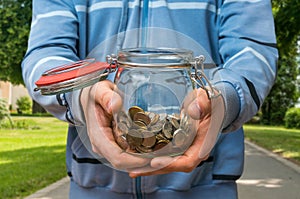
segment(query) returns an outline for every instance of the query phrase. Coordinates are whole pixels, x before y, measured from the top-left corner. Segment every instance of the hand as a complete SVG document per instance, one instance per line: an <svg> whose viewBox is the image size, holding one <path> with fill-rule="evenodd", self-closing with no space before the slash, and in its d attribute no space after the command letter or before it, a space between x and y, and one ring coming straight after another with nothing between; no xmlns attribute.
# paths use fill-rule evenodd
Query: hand
<svg viewBox="0 0 300 199"><path fill-rule="evenodd" d="M151 159L150 167L147 168L145 167L142 168L129 170L130 177L147 176L147 175L164 174L172 172L190 172L198 166L200 162L208 158L209 153L214 145L221 126L223 120L224 108L223 99L221 96L214 98L210 100L207 96L206 91L202 89L198 89L196 92L196 99L186 105L188 114L194 119L199 121L197 133L191 146L187 149L183 155L175 157L159 157ZM212 114L213 112L213 118L219 117L216 125L211 125ZM214 111L218 111L217 113Z"/></svg>
<svg viewBox="0 0 300 199"><path fill-rule="evenodd" d="M120 109L122 105L122 100L120 96L115 90L115 85L109 81L105 80L97 83L95 85L83 89L81 95L80 99L86 122L87 130L88 135L91 143L93 152L94 152L105 158L110 162L113 167L117 169L124 170L137 167L142 167L148 164L150 160L137 157L131 155L125 152L119 146L116 142L113 135L112 125L113 117L113 113Z"/></svg>

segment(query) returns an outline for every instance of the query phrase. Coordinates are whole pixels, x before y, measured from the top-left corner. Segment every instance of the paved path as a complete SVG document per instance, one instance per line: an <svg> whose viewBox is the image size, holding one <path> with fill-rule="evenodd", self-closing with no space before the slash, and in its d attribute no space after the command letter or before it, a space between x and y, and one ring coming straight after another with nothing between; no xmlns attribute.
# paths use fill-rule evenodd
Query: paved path
<svg viewBox="0 0 300 199"><path fill-rule="evenodd" d="M300 166L294 164L253 144L246 141L245 171L242 177L238 182L239 198L242 199L300 199ZM68 195L69 181L67 177L45 188L24 199L67 199Z"/></svg>
<svg viewBox="0 0 300 199"><path fill-rule="evenodd" d="M246 142L246 146L245 167L244 173L242 177L238 182L239 196L240 199L300 199L300 166L294 164L266 150L251 143Z"/></svg>

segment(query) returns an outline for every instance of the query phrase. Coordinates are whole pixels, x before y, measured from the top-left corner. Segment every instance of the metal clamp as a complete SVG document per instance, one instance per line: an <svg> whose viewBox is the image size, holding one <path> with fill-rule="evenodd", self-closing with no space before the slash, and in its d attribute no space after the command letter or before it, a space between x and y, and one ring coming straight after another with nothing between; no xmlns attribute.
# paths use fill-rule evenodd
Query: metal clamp
<svg viewBox="0 0 300 199"><path fill-rule="evenodd" d="M219 91L215 88L212 85L204 73L204 65L205 57L204 55L200 55L196 57L195 56L195 60L194 64L192 64L194 71L191 75L191 79L201 88L205 90L207 95L209 99L215 98L221 95L220 91Z"/></svg>

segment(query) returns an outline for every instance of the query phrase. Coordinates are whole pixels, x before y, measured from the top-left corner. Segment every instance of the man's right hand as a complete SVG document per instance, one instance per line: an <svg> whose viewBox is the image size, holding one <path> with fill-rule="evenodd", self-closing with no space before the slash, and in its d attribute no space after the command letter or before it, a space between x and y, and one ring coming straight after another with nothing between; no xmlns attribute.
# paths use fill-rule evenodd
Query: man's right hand
<svg viewBox="0 0 300 199"><path fill-rule="evenodd" d="M94 152L107 159L115 169L124 170L145 166L150 163L150 159L143 158L134 156L127 153L122 149L119 146L116 142L113 133L113 113L117 112L122 106L122 100L119 94L115 90L115 84L107 80L96 83L89 87L83 88L81 94L80 99L86 122L87 130L88 135L91 143L93 152Z"/></svg>

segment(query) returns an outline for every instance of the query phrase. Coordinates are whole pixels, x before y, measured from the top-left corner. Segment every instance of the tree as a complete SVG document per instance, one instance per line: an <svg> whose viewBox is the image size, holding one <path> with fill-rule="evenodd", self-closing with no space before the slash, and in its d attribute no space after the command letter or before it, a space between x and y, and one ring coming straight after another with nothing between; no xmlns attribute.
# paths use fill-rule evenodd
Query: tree
<svg viewBox="0 0 300 199"><path fill-rule="evenodd" d="M24 84L22 77L21 67L21 63L27 49L27 45L31 22L32 8L32 0L0 0L0 44L0 69L1 71L0 76L0 80L4 81L8 81L16 85L20 84ZM32 109L34 113L41 112L46 112L43 108L35 102L33 102L33 109Z"/></svg>
<svg viewBox="0 0 300 199"><path fill-rule="evenodd" d="M22 59L26 51L29 32L30 28L31 18L31 10L32 0L0 0L0 58L0 80L4 81L8 81L14 84L23 84L23 81L21 73L21 65Z"/></svg>
<svg viewBox="0 0 300 199"><path fill-rule="evenodd" d="M292 55L283 55L280 59L278 64L280 67L278 71L278 76L274 85L269 95L265 101L262 107L262 115L263 123L265 124L280 125L284 124L284 117L286 112L289 108L294 106L298 98L296 79L297 77L297 70L296 63L295 59L291 58L296 56Z"/></svg>
<svg viewBox="0 0 300 199"><path fill-rule="evenodd" d="M296 82L298 73L297 66L297 39L300 33L300 26L298 25L300 22L299 8L300 6L300 0L273 0L273 10L275 21L277 39L279 54L280 55L278 63L278 73L276 81L269 95L265 101L262 107L262 118L263 123L268 124L275 124L280 125L284 124L284 120L285 112L291 107L293 107L299 96L297 89Z"/></svg>

